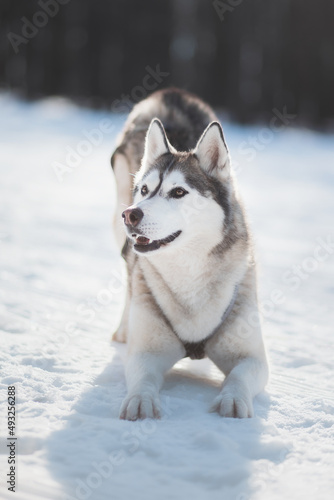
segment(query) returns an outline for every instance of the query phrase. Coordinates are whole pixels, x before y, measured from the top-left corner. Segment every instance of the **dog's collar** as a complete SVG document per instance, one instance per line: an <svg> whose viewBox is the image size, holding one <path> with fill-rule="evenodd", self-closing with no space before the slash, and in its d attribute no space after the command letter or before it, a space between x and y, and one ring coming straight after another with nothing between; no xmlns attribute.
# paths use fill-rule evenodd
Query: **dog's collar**
<svg viewBox="0 0 334 500"><path fill-rule="evenodd" d="M230 302L223 314L220 322L218 326L206 337L200 341L196 342L186 342L182 341L183 344L186 350L186 353L184 357L189 357L192 359L201 359L205 357L205 346L206 342L216 334L231 313L237 297L239 289L239 285L236 285Z"/></svg>

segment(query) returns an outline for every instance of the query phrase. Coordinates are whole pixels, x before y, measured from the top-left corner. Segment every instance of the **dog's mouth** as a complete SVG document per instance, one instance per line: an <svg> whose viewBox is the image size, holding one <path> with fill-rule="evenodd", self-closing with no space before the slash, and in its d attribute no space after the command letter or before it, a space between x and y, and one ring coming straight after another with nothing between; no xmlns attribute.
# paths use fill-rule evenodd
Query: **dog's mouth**
<svg viewBox="0 0 334 500"><path fill-rule="evenodd" d="M181 230L178 231L163 239L159 240L150 240L150 239L138 234L132 234L132 237L135 239L134 248L137 252L145 253L146 252L156 250L163 246L167 245L173 241L181 234Z"/></svg>

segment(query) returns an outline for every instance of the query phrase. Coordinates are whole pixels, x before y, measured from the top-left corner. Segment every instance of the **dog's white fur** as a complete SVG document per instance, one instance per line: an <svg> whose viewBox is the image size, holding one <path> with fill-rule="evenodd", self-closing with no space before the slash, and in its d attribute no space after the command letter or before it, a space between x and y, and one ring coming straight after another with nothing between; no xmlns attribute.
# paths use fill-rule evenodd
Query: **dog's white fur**
<svg viewBox="0 0 334 500"><path fill-rule="evenodd" d="M225 243L222 234L226 213L209 192L201 193L189 183L182 169L173 169L165 174L162 183L160 172L154 166L164 154L175 155L180 163L190 161L189 153L180 153L170 144L160 122L153 121L146 136L141 168L137 170L135 182L138 189L132 201L132 207L140 208L145 214L139 226L142 235L151 240L161 240L178 231L182 232L174 241L155 250L143 254L130 247L126 256L129 272L129 290L121 324L113 339L128 342L128 354L126 366L126 375L128 392L120 411L120 417L129 420L160 416L159 392L166 372L185 355L185 343L202 341L219 326L216 332L205 344L205 353L226 375L222 388L211 409L226 417L249 417L253 415L253 398L266 385L268 370L258 313L255 265L251 244L241 237L219 254L214 250ZM229 154L219 126L214 124L207 128L190 155L193 162L198 161L201 168L221 182L231 196L235 228L244 227L244 214L231 169ZM115 156L114 167L118 188L118 201L117 218L129 201L129 183L131 159L124 153ZM179 199L170 199L169 194L174 187L183 187L189 194ZM144 183L150 193L160 184L159 193L151 198L141 195L140 189ZM222 315L231 303L237 288L237 298L227 319L220 325ZM133 242L131 228L126 231L129 243ZM155 108L151 100L147 107L154 116ZM118 242L123 242L117 221ZM159 116L163 119L162 105L159 101ZM138 111L134 110L134 116L138 117Z"/></svg>

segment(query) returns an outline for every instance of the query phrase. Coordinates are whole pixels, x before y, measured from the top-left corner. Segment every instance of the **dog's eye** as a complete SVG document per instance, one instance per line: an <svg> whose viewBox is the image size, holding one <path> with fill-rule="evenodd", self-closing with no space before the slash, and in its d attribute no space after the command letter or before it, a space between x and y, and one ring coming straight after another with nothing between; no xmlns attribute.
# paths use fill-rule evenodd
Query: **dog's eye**
<svg viewBox="0 0 334 500"><path fill-rule="evenodd" d="M177 187L172 190L170 194L172 198L180 198L189 193L184 189L180 187Z"/></svg>
<svg viewBox="0 0 334 500"><path fill-rule="evenodd" d="M143 185L141 189L141 195L145 196L148 192L148 190L147 185Z"/></svg>

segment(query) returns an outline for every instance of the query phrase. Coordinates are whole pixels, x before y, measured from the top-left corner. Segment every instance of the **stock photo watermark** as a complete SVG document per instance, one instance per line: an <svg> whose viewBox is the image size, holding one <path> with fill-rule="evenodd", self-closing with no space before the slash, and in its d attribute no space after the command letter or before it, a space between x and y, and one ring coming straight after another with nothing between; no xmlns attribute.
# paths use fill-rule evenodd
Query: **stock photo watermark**
<svg viewBox="0 0 334 500"><path fill-rule="evenodd" d="M17 491L17 444L18 440L17 435L17 412L16 408L17 402L17 393L15 385L9 385L7 389L7 420L8 436L6 440L7 468L6 477L5 481L6 481L8 491L15 492Z"/></svg>
<svg viewBox="0 0 334 500"><path fill-rule="evenodd" d="M275 107L272 111L273 115L268 126L261 128L256 135L249 136L247 140L240 143L238 150L239 153L244 156L247 162L253 161L256 157L258 151L263 151L273 140L276 132L290 125L292 121L296 118L295 114L288 113L286 105L284 106L282 112Z"/></svg>
<svg viewBox="0 0 334 500"><path fill-rule="evenodd" d="M224 21L226 17L226 14L230 13L234 11L236 7L243 3L243 0L213 0L212 4L220 20L220 21Z"/></svg>
<svg viewBox="0 0 334 500"><path fill-rule="evenodd" d="M91 462L91 469L84 479L76 478L75 483L74 496L69 494L63 494L62 500L85 500L91 498L94 493L103 483L103 481L111 477L117 470L117 468L123 465L129 457L136 453L140 448L141 444L152 436L157 430L159 423L154 419L144 419L136 422L135 425L131 425L131 429L124 431L121 437L121 448L113 453L109 454L107 458L99 462L95 461ZM168 397L161 404L166 420L178 409L178 405Z"/></svg>
<svg viewBox="0 0 334 500"><path fill-rule="evenodd" d="M7 33L7 37L16 55L19 53L19 49L22 44L25 45L39 33L41 29L45 28L51 18L55 17L58 13L60 9L60 6L68 4L71 0L38 0L38 6L42 9L36 11L30 19L25 16L21 18L22 25L20 34L12 32Z"/></svg>
<svg viewBox="0 0 334 500"><path fill-rule="evenodd" d="M81 138L75 146L66 146L65 151L65 157L63 161L52 161L52 168L59 182L63 182L65 176L75 171L82 161L91 155L103 142L106 136L109 137L116 131L116 127L112 119L108 118L104 118L99 122L98 126L88 130L85 129L81 131ZM157 88L170 73L161 70L159 63L154 68L150 66L145 67L146 73L142 80L141 85L134 86L129 94L122 94L120 98L113 101L111 108L111 113L128 113L137 102L148 96L149 93Z"/></svg>
<svg viewBox="0 0 334 500"><path fill-rule="evenodd" d="M272 116L267 126L261 128L256 134L247 136L247 140L243 141L238 145L237 152L244 158L247 163L253 162L256 158L258 153L264 150L274 139L276 133L281 131L290 126L292 122L296 119L297 115L289 113L286 104L281 111L276 108L272 108ZM233 169L238 175L242 170L242 165L236 161L232 161Z"/></svg>
<svg viewBox="0 0 334 500"><path fill-rule="evenodd" d="M65 149L65 157L63 161L52 161L52 168L59 182L63 182L65 175L72 173L82 162L82 161L93 153L94 149L98 148L103 142L106 135L110 136L115 130L115 126L111 119L105 118L99 122L98 127L88 130L82 130L81 133L83 138L73 147L68 145Z"/></svg>
<svg viewBox="0 0 334 500"><path fill-rule="evenodd" d="M254 498L254 493L262 493L266 491L268 487L268 481L279 478L283 473L287 466L286 461L294 447L292 443L290 447L286 446L280 451L278 459L274 462L269 461L259 475L261 475L261 478L255 476L254 480L252 481L251 488L253 491L252 495L248 492L242 493L237 495L236 500L251 500L251 498Z"/></svg>
<svg viewBox="0 0 334 500"><path fill-rule="evenodd" d="M318 270L320 264L328 259L334 252L334 238L330 233L326 238L318 237L316 239L317 244L314 248L312 256L305 257L301 263L293 265L290 270L286 271L283 275L283 282L288 285L291 291L296 291L301 285L303 281L308 279L310 275Z"/></svg>
<svg viewBox="0 0 334 500"><path fill-rule="evenodd" d="M78 336L81 331L80 324L92 325L101 311L106 309L120 294L124 294L127 284L127 275L125 271L121 272L117 270L113 270L111 278L106 287L100 289L94 297L78 304L75 311L79 319L69 321L64 325L63 329L52 334L52 345L48 344L42 348L41 353L43 357L42 364L46 365L48 356L55 355L55 345L57 353L67 347L72 339Z"/></svg>
<svg viewBox="0 0 334 500"><path fill-rule="evenodd" d="M334 254L334 238L331 233L325 237L316 237L316 244L313 249L312 254L306 257L298 264L292 265L290 269L286 271L282 274L282 280L284 284L288 286L291 292L296 292L300 287L304 281L309 279L311 275L317 271L322 263ZM274 288L266 299L261 301L261 313L256 309L250 311L245 318L238 318L237 335L241 338L248 338L252 333L254 328L259 328L261 323L260 316L266 319L270 318L278 307L287 301L287 295L281 288Z"/></svg>
<svg viewBox="0 0 334 500"><path fill-rule="evenodd" d="M169 72L161 71L160 64L156 64L155 68L148 66L145 67L146 73L142 81L142 84L134 87L129 94L122 94L120 99L114 100L111 107L111 112L126 113L130 112L134 104L147 97L149 93L156 89L170 74Z"/></svg>

